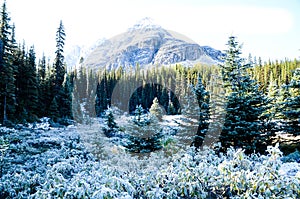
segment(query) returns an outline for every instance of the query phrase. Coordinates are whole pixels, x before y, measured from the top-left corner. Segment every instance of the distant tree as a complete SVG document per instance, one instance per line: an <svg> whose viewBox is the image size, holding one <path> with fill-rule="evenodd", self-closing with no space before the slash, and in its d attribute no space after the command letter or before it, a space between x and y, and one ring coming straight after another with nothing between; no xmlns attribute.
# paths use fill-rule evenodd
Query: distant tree
<svg viewBox="0 0 300 199"><path fill-rule="evenodd" d="M55 122L57 122L60 117L59 109L59 105L58 102L57 97L54 97L50 105L49 110L48 116Z"/></svg>
<svg viewBox="0 0 300 199"><path fill-rule="evenodd" d="M113 134L117 131L118 127L113 114L113 110L109 107L108 107L105 112L105 115L104 115L106 127L104 127L103 132L104 130L104 134L108 137L111 137L115 135Z"/></svg>
<svg viewBox="0 0 300 199"><path fill-rule="evenodd" d="M45 55L43 55L41 60L39 60L38 67L38 78L37 76L38 82L38 106L41 107L48 107L46 106L47 94L47 89L46 85L47 81L46 76L47 78L46 67L46 60ZM39 109L37 112L38 116L40 117L45 115L45 108L43 109Z"/></svg>
<svg viewBox="0 0 300 199"><path fill-rule="evenodd" d="M44 54L43 54L41 59L39 60L38 67L38 76L39 84L42 84L43 81L45 81L46 75L46 58Z"/></svg>
<svg viewBox="0 0 300 199"><path fill-rule="evenodd" d="M144 110L142 106L141 105L137 105L139 106L136 106L136 108L134 112L135 117L135 121L138 123L142 122L141 121L141 117L144 112Z"/></svg>
<svg viewBox="0 0 300 199"><path fill-rule="evenodd" d="M64 81L64 77L66 72L64 62L64 54L63 56L64 51L65 37L66 36L64 28L62 21L60 21L59 28L57 29L56 36L56 53L55 51L56 56L54 61L55 77L55 87L56 95L62 87L63 81Z"/></svg>
<svg viewBox="0 0 300 199"><path fill-rule="evenodd" d="M23 74L25 77L25 85L23 85L25 89L24 91L26 96L23 100L25 101L24 103L27 114L28 112L29 121L33 121L37 119L36 113L38 109L38 82L36 70L36 58L35 53L33 45L29 50L27 57L26 64L26 69L25 74Z"/></svg>
<svg viewBox="0 0 300 199"><path fill-rule="evenodd" d="M198 74L197 83L193 88L193 92L197 100L198 108L199 106L199 121L197 133L193 144L197 147L203 146L202 145L203 141L208 129L210 116L209 113L209 92L207 91L202 83L202 79L200 74Z"/></svg>
<svg viewBox="0 0 300 199"><path fill-rule="evenodd" d="M60 115L62 118L66 118L71 119L72 117L72 86L70 80L70 75L66 75L65 77L65 81L63 83L63 89L60 95L61 99L60 100Z"/></svg>
<svg viewBox="0 0 300 199"><path fill-rule="evenodd" d="M175 115L177 112L172 101L170 99L168 103L168 107L167 111L168 115Z"/></svg>
<svg viewBox="0 0 300 199"><path fill-rule="evenodd" d="M151 114L157 118L158 120L162 120L163 113L163 109L161 107L157 98L156 96L153 101L153 103L150 108L149 110Z"/></svg>

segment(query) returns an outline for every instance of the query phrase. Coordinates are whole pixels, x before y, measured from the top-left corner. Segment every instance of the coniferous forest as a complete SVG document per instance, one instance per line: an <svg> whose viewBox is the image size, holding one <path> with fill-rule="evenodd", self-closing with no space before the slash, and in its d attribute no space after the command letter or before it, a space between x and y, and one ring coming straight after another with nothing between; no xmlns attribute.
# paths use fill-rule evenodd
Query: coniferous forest
<svg viewBox="0 0 300 199"><path fill-rule="evenodd" d="M66 65L64 58L64 49L67 33L61 20L56 31L56 40L52 42L56 47L54 61L46 60L47 54L37 58L34 46L27 46L25 41L20 43L16 41L17 28L11 20L4 1L1 9L0 24L0 121L0 198L193 198L300 198L300 166L295 174L280 174L283 162L300 162L300 88L300 61L296 59L262 61L260 57L241 58L242 50L238 40L234 35L229 37L223 62L215 65L198 64L191 66L177 64L169 66L156 66L144 68L138 64L128 69L120 66L115 70L92 70L86 67L83 60L78 67ZM191 143L183 151L176 147L178 132L185 132ZM84 144L92 139L97 140L92 150ZM219 132L216 137L209 137L212 141L208 144L206 138L212 132ZM133 154L150 154L147 160ZM149 133L146 137L136 136L142 131ZM177 124L188 123L183 131ZM197 128L190 128L189 121L193 121ZM202 151L204 145L211 147ZM94 120L100 121L95 127Z"/></svg>

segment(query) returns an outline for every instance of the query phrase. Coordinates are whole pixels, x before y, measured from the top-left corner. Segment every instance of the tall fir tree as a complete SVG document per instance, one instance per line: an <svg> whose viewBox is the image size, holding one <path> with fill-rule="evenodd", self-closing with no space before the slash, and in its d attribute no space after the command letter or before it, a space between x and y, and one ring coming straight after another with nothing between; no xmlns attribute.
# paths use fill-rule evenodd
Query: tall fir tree
<svg viewBox="0 0 300 199"><path fill-rule="evenodd" d="M221 64L222 76L226 93L226 99L227 103L226 110L226 115L224 124L220 138L221 143L224 150L231 146L245 149L246 153L259 152L264 152L266 148L270 143L270 138L273 133L269 131L265 132L266 127L264 124L266 119L261 116L267 109L266 105L269 101L259 89L257 83L251 79L247 72L247 69L252 66L244 63L244 61L240 56L241 52L241 48L234 36L229 36L228 47L224 64ZM269 125L267 129L270 129Z"/></svg>
<svg viewBox="0 0 300 199"><path fill-rule="evenodd" d="M46 88L47 82L47 78L46 80L47 74L46 67L47 63L46 62L46 58L44 54L43 54L42 58L39 60L38 67L38 88L38 106L40 107L46 107L47 93L47 86ZM45 115L45 108L43 109L39 109L37 112L37 114L40 118L41 117Z"/></svg>
<svg viewBox="0 0 300 199"><path fill-rule="evenodd" d="M12 55L14 54L15 46L14 38L14 34L12 34L12 27L10 24L10 18L7 11L6 5L6 1L4 1L2 7L0 15L0 80L1 78L0 85L0 108L1 114L0 112L1 119L3 123L7 123L9 119L13 121L16 108L16 101L15 90L16 92L15 81L16 68L13 63L13 59Z"/></svg>
<svg viewBox="0 0 300 199"><path fill-rule="evenodd" d="M38 108L38 82L36 70L36 60L34 47L32 45L29 50L27 57L26 64L26 74L27 72L26 79L26 89L25 94L26 92L25 104L28 115L28 119L29 121L33 121L37 119L37 115L36 115Z"/></svg>
<svg viewBox="0 0 300 199"><path fill-rule="evenodd" d="M65 69L64 60L64 54L63 56L64 51L65 39L66 36L64 28L62 21L60 21L59 28L57 29L56 36L56 51L55 53L56 55L54 63L55 75L55 87L56 95L62 87L66 71Z"/></svg>

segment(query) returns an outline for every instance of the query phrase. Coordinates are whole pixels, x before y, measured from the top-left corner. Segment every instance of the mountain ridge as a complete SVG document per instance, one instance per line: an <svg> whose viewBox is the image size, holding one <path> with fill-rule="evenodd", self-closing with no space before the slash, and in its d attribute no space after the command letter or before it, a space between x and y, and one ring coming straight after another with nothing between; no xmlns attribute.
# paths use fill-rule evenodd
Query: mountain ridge
<svg viewBox="0 0 300 199"><path fill-rule="evenodd" d="M174 31L164 29L159 25L155 24L151 18L145 18L135 24L125 32L108 39L103 40L93 47L93 49L85 55L83 63L85 67L94 69L105 68L109 70L115 69L121 66L125 68L132 67L139 65L142 67L147 67L153 65L170 65L178 63L185 65L192 65L198 63L208 64L209 65L216 64L222 61L221 59L223 53L208 46L201 46L186 36Z"/></svg>

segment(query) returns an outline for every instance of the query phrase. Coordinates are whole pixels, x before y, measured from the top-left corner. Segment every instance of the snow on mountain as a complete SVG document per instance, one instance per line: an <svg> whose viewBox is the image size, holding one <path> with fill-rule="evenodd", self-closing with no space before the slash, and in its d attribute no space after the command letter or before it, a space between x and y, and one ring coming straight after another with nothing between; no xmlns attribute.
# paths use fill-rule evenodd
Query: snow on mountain
<svg viewBox="0 0 300 199"><path fill-rule="evenodd" d="M143 29L157 29L161 28L161 26L156 24L152 18L148 17L144 18L139 21L130 28L129 27L128 31L133 31Z"/></svg>
<svg viewBox="0 0 300 199"><path fill-rule="evenodd" d="M96 47L104 42L105 42L106 39L104 38L98 40L91 45L73 45L67 48L65 52L66 54L65 59L66 65L70 68L68 69L73 69L79 66L81 58L85 59Z"/></svg>
<svg viewBox="0 0 300 199"><path fill-rule="evenodd" d="M83 64L89 68L96 69L102 68L111 69L115 69L121 66L126 68L134 66L138 64L142 67L146 67L154 65L169 65L179 63L189 66L197 63L201 63L211 65L221 62L222 52L214 49L208 46L201 46L182 34L173 31L167 30L158 25L150 18L144 18L123 33L106 40L101 40L101 42L95 43L92 48L81 48L75 47L70 56L66 56L66 63L73 65L78 64L81 57L85 58Z"/></svg>

